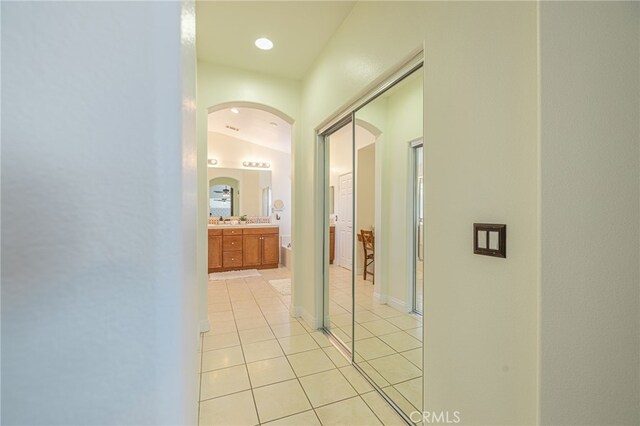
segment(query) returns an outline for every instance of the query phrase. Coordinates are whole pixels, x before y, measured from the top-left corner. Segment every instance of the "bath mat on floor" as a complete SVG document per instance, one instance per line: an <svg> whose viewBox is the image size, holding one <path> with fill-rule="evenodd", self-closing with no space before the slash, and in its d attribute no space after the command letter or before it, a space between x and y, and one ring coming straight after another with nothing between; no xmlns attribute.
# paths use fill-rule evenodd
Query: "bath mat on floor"
<svg viewBox="0 0 640 426"><path fill-rule="evenodd" d="M209 280L211 281L226 280L242 278L260 276L260 273L255 269L250 269L248 270L232 271L212 273L209 274Z"/></svg>
<svg viewBox="0 0 640 426"><path fill-rule="evenodd" d="M275 280L269 280L269 284L277 291L282 295L287 296L287 295L291 295L291 279L277 279Z"/></svg>

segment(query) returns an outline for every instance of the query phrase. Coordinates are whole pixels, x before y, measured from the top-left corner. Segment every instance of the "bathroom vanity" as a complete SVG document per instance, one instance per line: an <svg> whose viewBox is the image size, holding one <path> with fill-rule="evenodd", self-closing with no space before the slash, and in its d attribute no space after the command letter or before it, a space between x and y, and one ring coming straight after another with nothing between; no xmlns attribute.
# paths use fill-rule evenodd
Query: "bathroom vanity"
<svg viewBox="0 0 640 426"><path fill-rule="evenodd" d="M246 269L260 269L277 268L279 264L280 245L279 240L279 226L267 224L248 224L244 225L208 225L208 272L216 272Z"/></svg>

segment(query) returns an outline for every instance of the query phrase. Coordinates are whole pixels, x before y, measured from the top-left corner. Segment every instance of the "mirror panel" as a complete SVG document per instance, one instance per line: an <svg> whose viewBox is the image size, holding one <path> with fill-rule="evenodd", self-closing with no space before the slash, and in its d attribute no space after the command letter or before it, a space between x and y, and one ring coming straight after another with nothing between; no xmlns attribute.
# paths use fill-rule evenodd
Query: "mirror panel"
<svg viewBox="0 0 640 426"><path fill-rule="evenodd" d="M355 278L354 305L354 361L400 410L409 418L413 411L422 411L423 365L422 291L423 285L422 265L423 217L422 175L423 87L423 71L421 67L354 113L355 156L355 222L353 228L356 235L354 263Z"/></svg>
<svg viewBox="0 0 640 426"><path fill-rule="evenodd" d="M210 215L214 217L249 216L269 216L271 203L271 170L240 169L209 167L208 171L210 210Z"/></svg>
<svg viewBox="0 0 640 426"><path fill-rule="evenodd" d="M324 297L325 305L324 328L343 343L346 349L351 353L353 330L352 318L353 294L352 272L353 266L354 237L353 230L354 217L353 212L353 146L352 127L350 123L325 137L325 164L327 176L325 180L325 193L330 197L329 202L327 226L326 230L329 236L329 254L328 277L325 281L325 288Z"/></svg>

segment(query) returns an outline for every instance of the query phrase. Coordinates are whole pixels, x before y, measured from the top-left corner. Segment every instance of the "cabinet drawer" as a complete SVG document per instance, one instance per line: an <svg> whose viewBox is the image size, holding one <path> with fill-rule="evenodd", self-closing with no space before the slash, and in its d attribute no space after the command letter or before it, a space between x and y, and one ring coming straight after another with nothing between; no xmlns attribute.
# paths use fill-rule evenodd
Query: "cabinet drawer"
<svg viewBox="0 0 640 426"><path fill-rule="evenodd" d="M236 228L232 229L223 229L223 235L226 236L238 235L242 235L242 229L240 228Z"/></svg>
<svg viewBox="0 0 640 426"><path fill-rule="evenodd" d="M220 229L209 229L208 231L208 235L211 236L221 236L222 234L222 230Z"/></svg>
<svg viewBox="0 0 640 426"><path fill-rule="evenodd" d="M242 250L242 245L243 243L242 236L224 236L223 239L223 251L229 251Z"/></svg>
<svg viewBox="0 0 640 426"><path fill-rule="evenodd" d="M244 234L247 235L257 235L274 234L278 234L279 232L279 228L277 227L269 227L267 228L245 228L244 230Z"/></svg>
<svg viewBox="0 0 640 426"><path fill-rule="evenodd" d="M223 252L223 268L234 267L238 267L242 266L242 251L233 251L229 252Z"/></svg>

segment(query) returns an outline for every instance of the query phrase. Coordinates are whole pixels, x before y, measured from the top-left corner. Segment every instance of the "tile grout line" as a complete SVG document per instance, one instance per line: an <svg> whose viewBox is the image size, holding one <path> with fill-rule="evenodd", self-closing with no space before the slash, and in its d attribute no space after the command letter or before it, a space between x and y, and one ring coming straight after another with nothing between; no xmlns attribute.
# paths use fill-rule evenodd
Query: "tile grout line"
<svg viewBox="0 0 640 426"><path fill-rule="evenodd" d="M260 420L260 416L258 410L253 389L253 387L247 364L247 361L241 339L240 338L240 334L238 328L233 304L230 299L231 308L238 336L238 339L240 343L240 350L241 350L244 362L245 372L246 372L250 388L249 389L251 393L257 420L258 421L258 425L261 424ZM225 279L225 284L228 288L228 284Z"/></svg>
<svg viewBox="0 0 640 426"><path fill-rule="evenodd" d="M276 335L276 339L275 339L283 354L283 355L287 362L305 396L309 405L313 411L319 422L320 420L318 414L316 413L312 403L303 386L297 373L293 367L291 363L280 342ZM295 319L297 324L304 328L297 318L291 316L291 312L288 310L289 316ZM283 418L302 413L303 412L297 412L299 413L294 413L288 416L283 417ZM269 323L268 325L275 337L273 329ZM260 310L264 316L264 312L260 306L258 306Z"/></svg>

